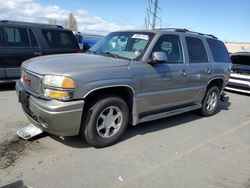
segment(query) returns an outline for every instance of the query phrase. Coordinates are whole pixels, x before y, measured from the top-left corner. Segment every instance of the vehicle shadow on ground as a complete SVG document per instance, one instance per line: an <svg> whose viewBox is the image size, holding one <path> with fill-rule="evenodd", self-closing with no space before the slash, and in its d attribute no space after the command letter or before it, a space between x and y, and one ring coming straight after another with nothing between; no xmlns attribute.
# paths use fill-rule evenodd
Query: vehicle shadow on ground
<svg viewBox="0 0 250 188"><path fill-rule="evenodd" d="M30 186L25 186L23 181L22 180L18 180L18 181L13 182L9 184L3 186L0 188L27 188Z"/></svg>
<svg viewBox="0 0 250 188"><path fill-rule="evenodd" d="M0 84L0 92L5 91L10 91L15 90L15 83L9 83L7 84Z"/></svg>
<svg viewBox="0 0 250 188"><path fill-rule="evenodd" d="M189 112L182 114L158 120L140 124L136 126L128 126L127 130L122 138L118 143L118 144L137 135L143 135L154 132L160 131L164 129L166 129L177 126L185 126L184 124L203 118L203 117L196 112L197 111L191 111L193 112ZM77 148L87 148L89 147L81 136L65 137L61 138L57 136L50 135L51 138L67 146ZM221 111L228 111L231 104L230 102L220 102L220 107L217 113Z"/></svg>
<svg viewBox="0 0 250 188"><path fill-rule="evenodd" d="M184 124L203 118L197 111L192 111L186 113L170 117L165 118L158 120L140 124L136 126L129 126L127 131L124 136L121 140L120 142L124 141L133 137L137 135L145 135L145 134L159 131L173 127L178 126L185 126ZM229 102L220 102L220 107L218 111L216 112L218 113L221 111L225 111L229 110L229 106L232 104Z"/></svg>

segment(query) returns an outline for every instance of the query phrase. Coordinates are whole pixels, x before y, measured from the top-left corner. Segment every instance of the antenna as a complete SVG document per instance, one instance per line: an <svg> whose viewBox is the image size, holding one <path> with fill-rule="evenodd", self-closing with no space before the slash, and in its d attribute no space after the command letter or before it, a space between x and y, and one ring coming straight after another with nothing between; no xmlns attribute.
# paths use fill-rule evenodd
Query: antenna
<svg viewBox="0 0 250 188"><path fill-rule="evenodd" d="M160 28L161 26L161 19L158 15L160 11L161 13L161 8L159 6L159 0L148 0L148 7L146 13L145 21L145 25L146 29L153 29Z"/></svg>

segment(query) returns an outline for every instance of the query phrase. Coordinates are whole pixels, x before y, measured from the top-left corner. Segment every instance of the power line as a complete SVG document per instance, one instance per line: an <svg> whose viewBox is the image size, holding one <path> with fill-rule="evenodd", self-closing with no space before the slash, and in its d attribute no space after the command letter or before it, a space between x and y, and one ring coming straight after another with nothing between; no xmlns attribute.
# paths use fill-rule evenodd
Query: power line
<svg viewBox="0 0 250 188"><path fill-rule="evenodd" d="M159 6L159 0L148 0L148 7L146 11L145 24L146 29L153 29L160 28L161 26L161 18L157 15L162 11L161 8Z"/></svg>

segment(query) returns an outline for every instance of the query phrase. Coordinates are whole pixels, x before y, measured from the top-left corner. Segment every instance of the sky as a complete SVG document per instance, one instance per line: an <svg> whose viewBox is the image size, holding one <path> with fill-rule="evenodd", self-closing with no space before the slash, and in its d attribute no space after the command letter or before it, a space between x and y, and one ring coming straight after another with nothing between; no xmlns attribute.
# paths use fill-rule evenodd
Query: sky
<svg viewBox="0 0 250 188"><path fill-rule="evenodd" d="M3 19L40 22L47 23L49 18L56 19L58 24L64 24L64 20L71 11L76 17L80 31L84 33L106 34L112 31L126 29L137 29L144 28L145 24L144 23L148 1L149 0L63 0L0 0L0 20ZM161 18L161 27L173 27L186 28L194 31L211 34L216 36L223 41L246 42L250 42L250 0L183 0L159 0L159 5L161 9L159 15Z"/></svg>

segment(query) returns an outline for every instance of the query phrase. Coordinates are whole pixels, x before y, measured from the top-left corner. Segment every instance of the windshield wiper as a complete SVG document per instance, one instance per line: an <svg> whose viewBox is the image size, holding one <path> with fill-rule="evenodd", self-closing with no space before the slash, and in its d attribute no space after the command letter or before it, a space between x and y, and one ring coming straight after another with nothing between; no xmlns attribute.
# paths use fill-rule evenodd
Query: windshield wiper
<svg viewBox="0 0 250 188"><path fill-rule="evenodd" d="M119 55L108 52L103 52L105 53L100 53L100 55L105 55L116 58L121 58Z"/></svg>
<svg viewBox="0 0 250 188"><path fill-rule="evenodd" d="M89 50L88 49L87 53L94 54L96 54L96 52Z"/></svg>

